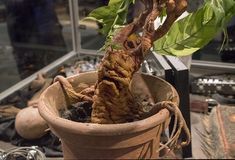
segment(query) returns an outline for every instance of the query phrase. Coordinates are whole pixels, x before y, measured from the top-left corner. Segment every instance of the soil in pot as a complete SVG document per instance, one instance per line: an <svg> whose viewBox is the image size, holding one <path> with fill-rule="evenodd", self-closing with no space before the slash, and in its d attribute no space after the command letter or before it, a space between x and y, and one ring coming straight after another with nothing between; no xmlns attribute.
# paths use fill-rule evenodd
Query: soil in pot
<svg viewBox="0 0 235 160"><path fill-rule="evenodd" d="M79 102L68 106L67 109L61 109L60 112L60 116L63 118L77 122L80 122L91 123L92 104L86 101L85 101L83 102ZM154 104L149 100L149 97L147 97L143 98L143 96L137 95L135 96L134 97L136 102L141 103L141 106L143 106L143 114L145 115L137 115L133 117L139 117L146 118L146 116L150 116L150 115L149 111L153 108ZM127 122L131 122L136 121L136 120L130 118Z"/></svg>

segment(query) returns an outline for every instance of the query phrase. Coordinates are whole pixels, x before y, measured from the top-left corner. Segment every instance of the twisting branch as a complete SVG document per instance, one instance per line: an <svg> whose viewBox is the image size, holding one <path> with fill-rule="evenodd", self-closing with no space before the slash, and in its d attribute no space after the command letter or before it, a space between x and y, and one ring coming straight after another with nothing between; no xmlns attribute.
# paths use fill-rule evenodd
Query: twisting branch
<svg viewBox="0 0 235 160"><path fill-rule="evenodd" d="M152 46L153 42L160 38L167 33L174 22L186 9L187 5L187 0L152 0L151 10L147 16L144 23L143 29L143 33L141 37L141 41L140 45L136 48L134 52L141 54L140 56L145 57L148 52ZM162 26L155 30L154 23L154 22L158 16L159 17L164 8L166 8L167 17Z"/></svg>
<svg viewBox="0 0 235 160"><path fill-rule="evenodd" d="M79 93L76 92L71 84L67 79L62 76L57 76L56 78L55 76L54 82L58 82L57 81L61 84L65 91L71 104L83 101L87 101L93 103L93 101L92 97L94 94L94 86L87 88L86 88Z"/></svg>
<svg viewBox="0 0 235 160"><path fill-rule="evenodd" d="M141 2L144 4L145 8L145 9L138 17L133 20L133 22L127 25L123 28L120 30L119 34L116 34L113 39L113 42L116 43L125 43L121 45L123 45L125 49L129 49L131 48L127 43L128 37L132 34L138 31L139 30L141 30L145 23L144 23L147 16L148 16L152 9L153 5L152 0L142 0ZM133 49L135 47L134 45ZM134 43L133 41L132 43Z"/></svg>
<svg viewBox="0 0 235 160"><path fill-rule="evenodd" d="M186 10L187 6L187 0L168 0L166 3L166 9L167 15L166 19L163 24L163 25L158 28L155 32L153 37L153 41L157 41L155 40L159 39L167 33L172 25L182 13Z"/></svg>
<svg viewBox="0 0 235 160"><path fill-rule="evenodd" d="M152 46L153 42L153 36L155 31L154 27L154 23L155 19L159 16L163 8L163 6L161 5L159 5L159 0L152 0L152 9L151 11L145 20L145 23L143 27L143 33L141 39L141 48L140 46L139 51L142 55L140 56L145 57L148 52Z"/></svg>

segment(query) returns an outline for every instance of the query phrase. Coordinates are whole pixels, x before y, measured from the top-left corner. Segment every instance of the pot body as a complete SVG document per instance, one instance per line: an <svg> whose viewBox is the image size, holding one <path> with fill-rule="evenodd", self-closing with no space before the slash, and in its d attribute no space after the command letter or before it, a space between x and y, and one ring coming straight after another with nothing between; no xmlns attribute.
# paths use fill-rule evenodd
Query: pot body
<svg viewBox="0 0 235 160"><path fill-rule="evenodd" d="M57 135L61 139L64 159L141 159L158 158L159 154L157 150L160 144L160 137L163 130L168 126L170 118L169 111L165 109L160 110L158 113L151 113L151 116L142 120L128 123L118 124L103 124L83 123L75 122L59 117L59 110L64 109L68 106L68 102L66 100L66 96L58 81L44 91L41 95L39 105L39 111L41 115L47 122L53 133ZM179 102L178 95L175 90L170 84L163 80L149 75L141 74L135 74L131 84L130 89L133 93L137 95L150 97L154 102L165 101L165 100L177 103ZM90 72L88 73L84 73L68 78L68 79L76 91L79 92L78 84L81 83L94 84L97 78L97 72Z"/></svg>

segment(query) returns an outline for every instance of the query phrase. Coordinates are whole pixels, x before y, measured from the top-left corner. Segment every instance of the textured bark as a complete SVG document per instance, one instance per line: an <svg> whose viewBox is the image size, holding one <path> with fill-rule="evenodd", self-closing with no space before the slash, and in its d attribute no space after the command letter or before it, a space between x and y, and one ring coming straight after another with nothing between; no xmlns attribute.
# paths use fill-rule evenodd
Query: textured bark
<svg viewBox="0 0 235 160"><path fill-rule="evenodd" d="M187 2L186 0L142 0L146 6L146 10L137 18L131 23L127 25L123 28L114 36L110 46L107 47L106 51L98 70L98 80L94 86L81 85L75 88L81 92L77 93L69 81L61 76L58 76L54 81L59 81L66 93L69 104L84 101L88 103L92 103L92 107L91 122L94 123L104 124L123 123L137 120L149 115L143 112L142 111L142 105L137 102L129 89L134 73L138 71L143 61L153 44L153 42L162 37L168 31L175 20L186 10ZM185 121L176 103L169 101L162 101L153 105L149 113L155 113L162 109L166 109L174 115L174 126L168 141L157 150L159 151L164 148L174 149L175 147L188 145L190 142L190 133ZM167 18L159 28L155 29L154 26L154 21L161 13L164 7L166 7ZM177 142L182 131L186 133L185 141ZM142 30L142 37L137 33ZM119 47L112 47L116 45Z"/></svg>
<svg viewBox="0 0 235 160"><path fill-rule="evenodd" d="M105 55L100 65L98 72L98 80L95 86L95 92L93 98L92 114L91 121L94 123L121 123L131 121L138 119L138 114L141 110L141 105L135 102L133 95L129 92L129 87L133 74L138 71L145 57L148 53L154 41L162 37L168 31L175 20L186 10L187 2L186 0L145 0L144 3L147 9L142 14L131 23L122 28L114 37L111 43L115 45L121 46L120 49L115 49L111 46L107 47ZM154 27L154 21L160 14L164 7L166 7L167 17L162 26L155 30ZM142 36L138 36L137 32L142 31Z"/></svg>
<svg viewBox="0 0 235 160"><path fill-rule="evenodd" d="M120 31L115 34L109 46L107 46L106 51L98 70L98 79L94 87L85 87L80 93L76 93L70 83L64 78L60 76L55 79L55 81L60 81L68 95L71 103L75 103L79 101L87 101L93 103L92 108L91 122L94 123L106 124L121 123L138 120L141 112L142 106L138 103L135 100L129 89L130 83L135 72L137 72L153 44L153 42L165 35L175 20L186 10L187 2L186 0L142 0L145 6L145 10L131 23L120 29ZM160 15L164 8L166 8L167 17L162 26L156 29L154 27L154 20ZM137 33L142 32L142 37Z"/></svg>

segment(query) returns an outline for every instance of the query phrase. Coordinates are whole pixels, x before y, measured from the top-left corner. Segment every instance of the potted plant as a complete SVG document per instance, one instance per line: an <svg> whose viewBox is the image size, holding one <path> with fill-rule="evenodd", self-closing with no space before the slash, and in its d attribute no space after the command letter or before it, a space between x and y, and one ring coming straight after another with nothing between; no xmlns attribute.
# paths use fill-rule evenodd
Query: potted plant
<svg viewBox="0 0 235 160"><path fill-rule="evenodd" d="M180 145L187 145L190 140L190 134L185 122L177 106L179 102L178 96L174 88L169 84L163 80L152 76L137 73L144 59L152 48L159 52L178 56L191 54L209 42L215 35L217 31L223 27L234 14L235 3L234 0L208 0L203 7L195 12L190 14L182 20L175 22L182 13L186 11L187 4L187 0L141 0L145 6L145 10L129 24L125 24L125 18L129 5L136 2L133 0L110 0L108 6L99 8L90 13L89 17L103 24L101 32L107 34L107 40L103 48L105 53L97 72L84 73L66 79L60 76L55 79L56 82L44 91L40 98L39 105L39 111L41 115L46 121L51 129L61 140L65 159L102 159L129 158L133 159L152 158L158 158L158 152L161 148L168 147L171 149L178 146L178 138L182 130L186 132L185 141L181 142ZM60 117L60 111L66 109L68 105L78 102L86 102L92 106L91 119L89 123L75 122ZM171 113L175 115L175 125L168 141L165 145L160 146L160 138L161 132L168 126ZM154 23L155 19L163 16L167 17L161 25L155 30Z"/></svg>

